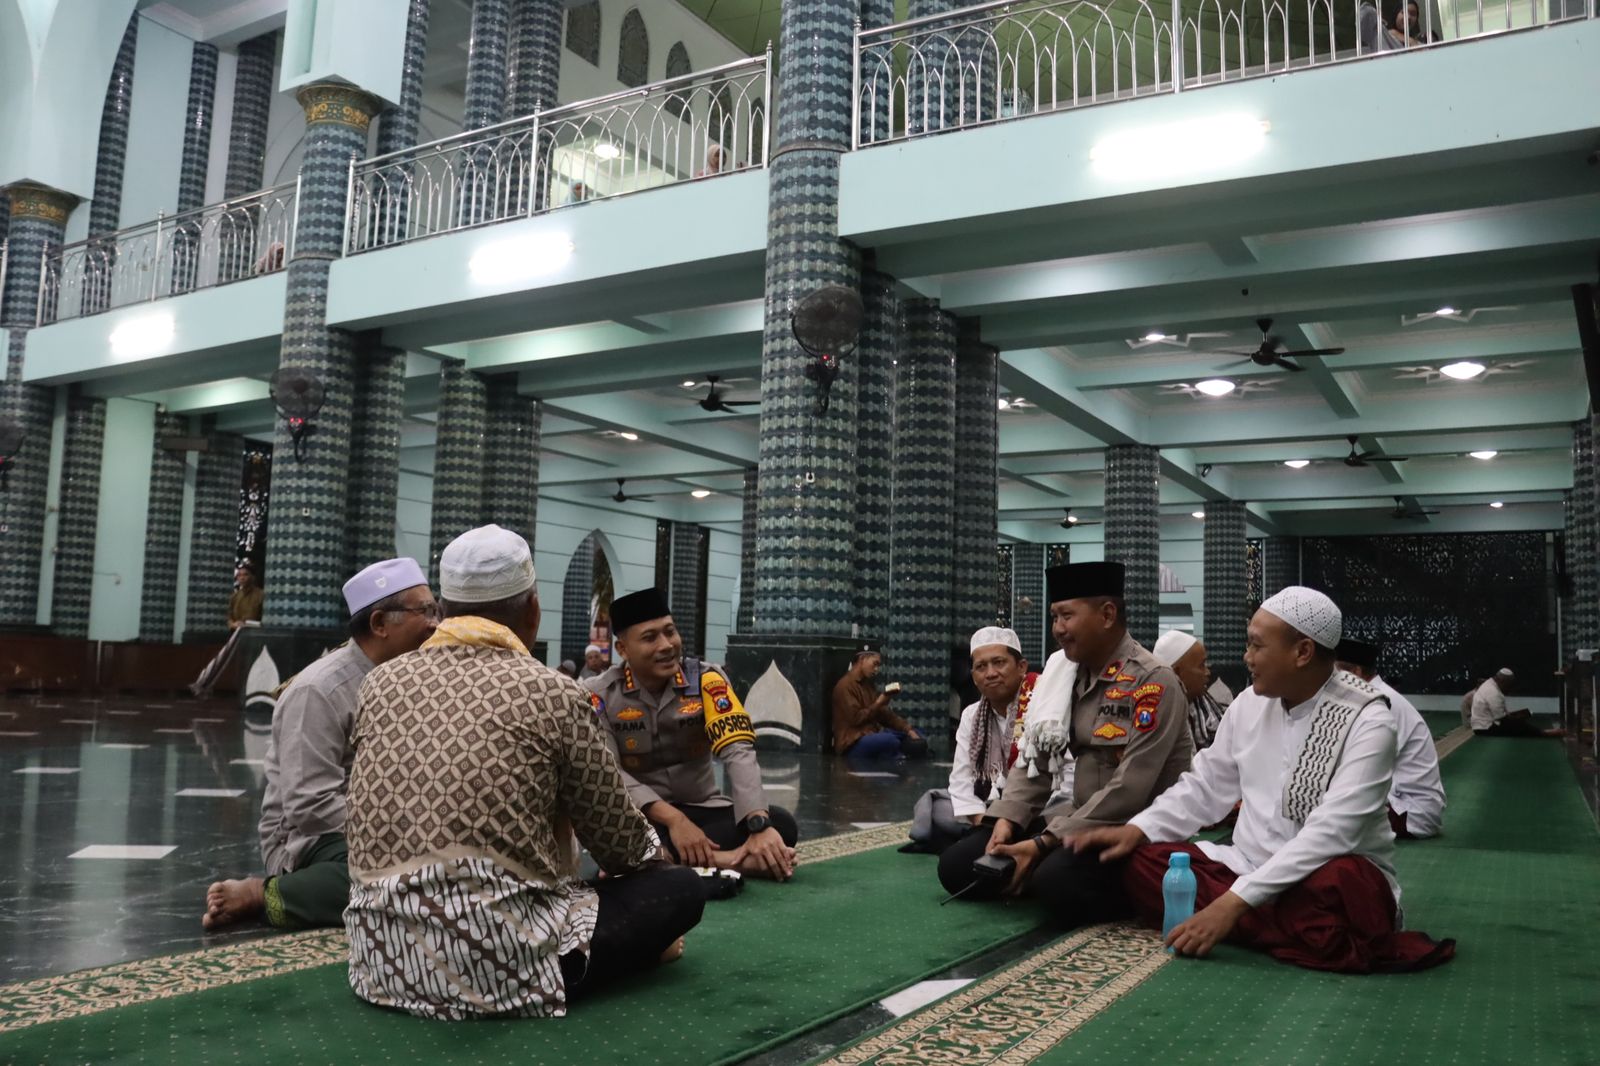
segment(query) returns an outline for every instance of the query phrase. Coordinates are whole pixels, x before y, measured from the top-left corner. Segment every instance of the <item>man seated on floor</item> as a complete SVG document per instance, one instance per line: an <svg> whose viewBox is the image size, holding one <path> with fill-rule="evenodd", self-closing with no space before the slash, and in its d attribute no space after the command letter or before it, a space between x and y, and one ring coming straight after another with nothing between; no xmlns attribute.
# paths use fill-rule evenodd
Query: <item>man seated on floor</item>
<svg viewBox="0 0 1600 1066"><path fill-rule="evenodd" d="M1446 797L1441 778L1437 753L1431 730L1414 705L1376 673L1381 650L1377 644L1346 638L1340 641L1337 651L1337 667L1366 681L1386 697L1393 712L1397 731L1397 753L1388 805L1388 817L1395 836L1405 839L1434 837L1441 831Z"/></svg>
<svg viewBox="0 0 1600 1066"><path fill-rule="evenodd" d="M861 759L893 758L926 755L928 750L926 738L888 707L898 685L880 694L873 683L881 664L881 653L877 645L869 642L858 646L849 670L834 686L831 701L834 751L838 754Z"/></svg>
<svg viewBox="0 0 1600 1066"><path fill-rule="evenodd" d="M1170 668L1158 662L1128 634L1123 600L1124 566L1118 562L1057 566L1045 572L1053 633L1065 657L1052 659L1033 691L1020 756L1008 775L1002 796L986 810L992 831L971 833L941 854L938 876L947 891L973 900L1029 890L1067 928L1105 919L1109 898L1117 894L1115 872L1061 844L1064 839L1097 826L1120 825L1145 808L1188 769L1192 751L1181 684ZM1061 747L1063 743L1074 758L1072 802L1047 809ZM986 854L1008 857L1016 863L1008 886L978 881L972 865Z"/></svg>
<svg viewBox="0 0 1600 1066"><path fill-rule="evenodd" d="M949 784L949 794L953 817L976 826L982 823L987 803L1000 797L1007 774L1015 762L1031 696L1039 675L1029 672L1018 635L1010 628L986 627L975 632L970 640L971 673L981 698L965 707L959 722Z"/></svg>
<svg viewBox="0 0 1600 1066"><path fill-rule="evenodd" d="M344 919L350 942L349 981L354 992L368 1002L432 1018L457 1019L488 1015L560 1016L577 996L681 955L683 935L701 919L705 892L693 871L659 862L659 840L632 802L605 737L577 683L544 666L528 653L541 619L532 558L525 540L493 524L457 536L439 555L440 589L446 618L420 650L376 668L360 690L347 816L352 897ZM610 875L592 887L578 880L575 837Z"/></svg>
<svg viewBox="0 0 1600 1066"><path fill-rule="evenodd" d="M1481 737L1516 737L1565 736L1565 731L1559 728L1544 729L1535 725L1527 708L1508 712L1505 695L1514 689L1515 676L1511 668L1502 668L1493 676L1484 681L1474 692L1471 699L1470 724L1474 733Z"/></svg>
<svg viewBox="0 0 1600 1066"><path fill-rule="evenodd" d="M673 857L691 866L739 869L742 873L786 881L793 875L798 827L791 813L767 802L755 749L753 725L720 666L683 655L683 643L661 591L652 587L613 600L610 615L619 662L585 683L593 710L608 728L631 797L656 828ZM717 792L712 756L722 760L732 798Z"/></svg>
<svg viewBox="0 0 1600 1066"><path fill-rule="evenodd" d="M1334 668L1342 614L1325 594L1293 585L1265 601L1249 624L1245 659L1254 683L1229 706L1213 745L1198 756L1191 771L1125 826L1091 830L1075 837L1073 849L1121 871L1126 904L1145 921L1160 925L1164 911L1162 881L1174 851L1188 855L1197 886L1194 915L1171 931L1166 943L1181 955L1203 956L1224 940L1268 953L1281 961L1315 969L1355 973L1422 969L1452 958L1454 941L1435 942L1421 932L1400 932L1399 887L1393 862L1394 837L1385 814L1396 750L1395 721L1384 696L1364 681ZM1183 842L1242 802L1231 845Z"/></svg>
<svg viewBox="0 0 1600 1066"><path fill-rule="evenodd" d="M268 876L216 882L209 887L203 927L211 930L263 914L273 927L294 928L340 925L349 894L345 829L347 776L352 756L351 735L359 688L371 669L416 648L433 632L439 611L420 566L408 557L374 563L346 582L342 590L350 614L348 642L308 666L287 685L274 707L271 739L265 757L266 784L259 827L262 854Z"/></svg>
<svg viewBox="0 0 1600 1066"><path fill-rule="evenodd" d="M1232 698L1225 685L1212 677L1205 645L1190 633L1178 630L1170 630L1159 637L1151 653L1156 660L1172 668L1179 678L1188 704L1188 723L1192 742L1196 753L1213 742L1221 718Z"/></svg>

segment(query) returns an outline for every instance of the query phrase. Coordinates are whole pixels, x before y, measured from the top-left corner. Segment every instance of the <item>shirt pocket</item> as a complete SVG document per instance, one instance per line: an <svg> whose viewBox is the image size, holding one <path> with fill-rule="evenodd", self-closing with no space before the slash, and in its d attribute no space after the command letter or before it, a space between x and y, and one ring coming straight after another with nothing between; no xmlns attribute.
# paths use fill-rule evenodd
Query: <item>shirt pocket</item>
<svg viewBox="0 0 1600 1066"><path fill-rule="evenodd" d="M684 760L700 758L710 754L710 742L706 731L704 702L699 696L681 700L674 714L674 746Z"/></svg>
<svg viewBox="0 0 1600 1066"><path fill-rule="evenodd" d="M646 769L653 765L657 741L650 728L649 712L639 707L622 707L608 712L608 717L623 767L629 770Z"/></svg>
<svg viewBox="0 0 1600 1066"><path fill-rule="evenodd" d="M1130 739L1134 711L1131 703L1112 702L1102 704L1097 712L1089 733L1089 748L1108 761L1119 761Z"/></svg>

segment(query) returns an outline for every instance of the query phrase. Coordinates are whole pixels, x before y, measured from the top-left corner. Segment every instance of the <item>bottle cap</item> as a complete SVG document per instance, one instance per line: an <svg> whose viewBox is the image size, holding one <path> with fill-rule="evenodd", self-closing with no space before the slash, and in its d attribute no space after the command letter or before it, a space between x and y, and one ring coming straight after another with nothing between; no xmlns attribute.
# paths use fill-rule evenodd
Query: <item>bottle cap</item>
<svg viewBox="0 0 1600 1066"><path fill-rule="evenodd" d="M1174 852L1169 855L1169 868L1186 869L1190 868L1190 855L1182 852Z"/></svg>

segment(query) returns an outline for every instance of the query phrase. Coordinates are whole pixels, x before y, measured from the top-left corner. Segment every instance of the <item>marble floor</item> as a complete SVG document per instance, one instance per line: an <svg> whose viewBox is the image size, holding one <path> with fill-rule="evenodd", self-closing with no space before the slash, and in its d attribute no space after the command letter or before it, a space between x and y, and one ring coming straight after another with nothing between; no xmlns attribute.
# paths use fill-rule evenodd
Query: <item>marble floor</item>
<svg viewBox="0 0 1600 1066"><path fill-rule="evenodd" d="M266 715L246 715L228 701L0 697L0 984L269 935L257 926L204 935L199 924L205 887L217 878L257 873L260 863L257 830L270 721ZM762 753L761 763L772 803L793 809L807 838L908 819L916 799L925 789L944 785L948 772L947 755L900 765L856 765L823 755Z"/></svg>

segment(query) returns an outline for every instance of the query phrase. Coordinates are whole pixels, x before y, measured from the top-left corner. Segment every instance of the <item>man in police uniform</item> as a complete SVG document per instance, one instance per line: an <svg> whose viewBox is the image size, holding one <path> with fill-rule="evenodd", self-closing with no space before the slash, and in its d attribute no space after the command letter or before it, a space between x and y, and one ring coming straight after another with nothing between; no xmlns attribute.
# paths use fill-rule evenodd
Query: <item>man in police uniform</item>
<svg viewBox="0 0 1600 1066"><path fill-rule="evenodd" d="M763 790L751 722L721 667L682 655L682 641L661 591L650 588L613 600L610 615L619 661L596 677L583 680L596 713L608 724L630 796L652 823L675 857L689 865L727 868L784 882L794 873L797 825L789 811L768 804ZM711 757L722 759L732 797L717 793Z"/></svg>
<svg viewBox="0 0 1600 1066"><path fill-rule="evenodd" d="M1054 636L1066 658L1076 665L1076 677L1062 697L1071 706L1055 708L1070 729L1070 749L1075 761L1072 800L1046 810L1054 780L1047 771L1031 776L1021 756L1009 772L1001 797L988 807L985 818L992 831L972 833L943 853L938 871L946 890L976 900L1029 890L1067 928L1133 913L1120 891L1117 869L1100 865L1096 852L1079 855L1062 843L1073 835L1095 827L1121 825L1140 812L1189 768L1193 749L1187 722L1187 699L1178 676L1128 635L1123 604L1124 566L1107 561L1056 567L1045 572ZM1017 864L1009 885L974 884L973 863L985 854L1008 856ZM1039 705L1042 678L1029 711L1030 728L1038 728L1053 709Z"/></svg>

